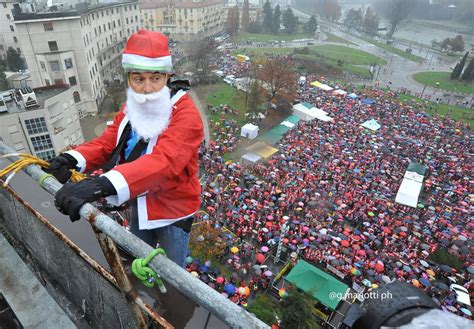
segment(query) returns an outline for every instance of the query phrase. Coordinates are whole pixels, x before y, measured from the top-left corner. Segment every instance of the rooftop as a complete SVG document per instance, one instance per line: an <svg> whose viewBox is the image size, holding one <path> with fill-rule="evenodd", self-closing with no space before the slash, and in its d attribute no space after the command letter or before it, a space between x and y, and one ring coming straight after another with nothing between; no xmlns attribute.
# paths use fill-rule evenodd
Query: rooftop
<svg viewBox="0 0 474 329"><path fill-rule="evenodd" d="M136 2L124 2L122 3L115 3L101 4L87 8L81 9L67 9L59 11L46 12L30 13L14 13L14 18L15 22L44 19L64 18L71 17L77 17L84 16L90 13L103 9L107 9L116 7L121 6L133 4L139 4Z"/></svg>
<svg viewBox="0 0 474 329"><path fill-rule="evenodd" d="M50 86L35 88L34 91L37 98L38 105L24 109L13 100L4 103L8 111L4 112L0 112L0 115L7 114L17 113L35 110L42 109L44 108L44 104L46 100L60 94L65 91L69 89L69 85L54 85Z"/></svg>
<svg viewBox="0 0 474 329"><path fill-rule="evenodd" d="M223 4L223 1L221 0L209 0L211 1L199 2L193 2L189 1L181 3L175 5L175 8L197 8L215 5L219 4Z"/></svg>

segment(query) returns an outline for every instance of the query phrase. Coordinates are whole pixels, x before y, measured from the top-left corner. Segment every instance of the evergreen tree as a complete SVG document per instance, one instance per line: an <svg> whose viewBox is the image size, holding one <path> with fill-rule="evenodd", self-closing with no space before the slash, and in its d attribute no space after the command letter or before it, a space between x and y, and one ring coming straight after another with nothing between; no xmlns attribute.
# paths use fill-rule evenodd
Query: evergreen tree
<svg viewBox="0 0 474 329"><path fill-rule="evenodd" d="M0 90L4 90L7 89L8 85L6 78L5 71L5 66L0 65Z"/></svg>
<svg viewBox="0 0 474 329"><path fill-rule="evenodd" d="M458 79L461 75L468 57L469 52L466 52L466 53L458 64L457 63L451 75L451 79L453 80Z"/></svg>
<svg viewBox="0 0 474 329"><path fill-rule="evenodd" d="M470 62L466 69L465 69L463 74L462 76L462 80L469 81L473 81L474 79L474 57L473 57Z"/></svg>
<svg viewBox="0 0 474 329"><path fill-rule="evenodd" d="M249 0L245 0L244 2L242 16L241 24L244 31L247 31L250 23L249 4Z"/></svg>
<svg viewBox="0 0 474 329"><path fill-rule="evenodd" d="M9 47L7 51L7 55L6 59L9 69L13 71L18 71L24 69L24 63L19 54L14 48L10 47Z"/></svg>
<svg viewBox="0 0 474 329"><path fill-rule="evenodd" d="M267 0L264 5L263 8L263 28L265 32L271 32L272 28L272 21L273 11L269 1Z"/></svg>
<svg viewBox="0 0 474 329"><path fill-rule="evenodd" d="M307 33L311 33L311 34L316 32L318 26L317 21L315 15L312 15L308 21L304 26L304 31Z"/></svg>
<svg viewBox="0 0 474 329"><path fill-rule="evenodd" d="M281 17L281 12L280 7L278 4L275 8L274 13L273 11L272 24L271 29L272 33L276 34L278 33L280 29Z"/></svg>
<svg viewBox="0 0 474 329"><path fill-rule="evenodd" d="M281 328L292 329L314 329L319 327L316 322L312 311L313 305L313 301L309 295L304 292L299 292L296 288L292 288L289 292L289 295L283 299L283 305L282 318L280 326Z"/></svg>
<svg viewBox="0 0 474 329"><path fill-rule="evenodd" d="M367 34L372 35L376 34L378 30L379 24L379 20L376 14L372 11L370 7L368 7L366 11L366 12L363 23L363 29Z"/></svg>
<svg viewBox="0 0 474 329"><path fill-rule="evenodd" d="M296 17L294 15L290 7L288 7L288 9L284 12L283 17L283 24L285 27L285 32L289 34L293 34L297 32L297 26L298 22Z"/></svg>

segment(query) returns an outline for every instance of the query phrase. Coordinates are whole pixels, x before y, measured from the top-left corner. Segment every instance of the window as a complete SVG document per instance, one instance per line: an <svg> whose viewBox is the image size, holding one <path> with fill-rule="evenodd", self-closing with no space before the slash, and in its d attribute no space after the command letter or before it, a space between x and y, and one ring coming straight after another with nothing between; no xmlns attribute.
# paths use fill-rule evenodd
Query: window
<svg viewBox="0 0 474 329"><path fill-rule="evenodd" d="M48 150L50 151L41 152L37 152L36 155L38 157L44 160L50 160L55 157L55 152L52 150Z"/></svg>
<svg viewBox="0 0 474 329"><path fill-rule="evenodd" d="M49 41L48 43L50 51L57 51L58 49L57 42L55 41Z"/></svg>
<svg viewBox="0 0 474 329"><path fill-rule="evenodd" d="M11 18L12 17L8 14L6 14L7 19L10 20Z"/></svg>
<svg viewBox="0 0 474 329"><path fill-rule="evenodd" d="M7 8L7 5L4 1L3 6L5 8Z"/></svg>
<svg viewBox="0 0 474 329"><path fill-rule="evenodd" d="M77 91L76 90L73 94L75 104L76 103L77 103L81 101L79 92Z"/></svg>
<svg viewBox="0 0 474 329"><path fill-rule="evenodd" d="M59 61L52 61L48 62L50 63L51 70L55 72L60 71Z"/></svg>
<svg viewBox="0 0 474 329"><path fill-rule="evenodd" d="M21 50L22 49L18 48L17 49L18 54L22 55L21 54Z"/></svg>
<svg viewBox="0 0 474 329"><path fill-rule="evenodd" d="M77 84L76 77L74 76L70 77L69 78L69 83L72 87L73 86Z"/></svg>
<svg viewBox="0 0 474 329"><path fill-rule="evenodd" d="M63 79L54 79L54 84L57 85L63 85L64 83Z"/></svg>
<svg viewBox="0 0 474 329"><path fill-rule="evenodd" d="M44 117L39 117L37 118L25 120L25 123L27 130L29 134L35 134L48 131L47 130L47 128L46 123Z"/></svg>
<svg viewBox="0 0 474 329"><path fill-rule="evenodd" d="M17 143L15 143L14 146L16 151L19 151L25 149L24 144L21 142Z"/></svg>
<svg viewBox="0 0 474 329"><path fill-rule="evenodd" d="M66 70L67 69L69 69L73 67L72 59L70 58L64 60Z"/></svg>
<svg viewBox="0 0 474 329"><path fill-rule="evenodd" d="M34 149L35 151L39 151L53 147L50 137L47 133L46 135L42 135L33 137L31 137L31 141Z"/></svg>
<svg viewBox="0 0 474 329"><path fill-rule="evenodd" d="M18 43L18 40L16 36L13 36L13 39L15 43Z"/></svg>
<svg viewBox="0 0 474 329"><path fill-rule="evenodd" d="M42 70L46 71L46 67L44 62L42 61L40 61L40 66Z"/></svg>
<svg viewBox="0 0 474 329"><path fill-rule="evenodd" d="M4 45L2 44L0 44L0 50L4 50Z"/></svg>
<svg viewBox="0 0 474 329"><path fill-rule="evenodd" d="M14 26L12 25L10 25L10 29L13 33L15 31L14 28Z"/></svg>
<svg viewBox="0 0 474 329"><path fill-rule="evenodd" d="M46 86L47 86L51 85L50 80L46 79L45 78L45 82Z"/></svg>
<svg viewBox="0 0 474 329"><path fill-rule="evenodd" d="M11 125L9 126L8 127L8 132L11 134L18 132L17 126L15 125Z"/></svg>
<svg viewBox="0 0 474 329"><path fill-rule="evenodd" d="M53 31L53 25L50 21L49 23L43 23L44 31Z"/></svg>

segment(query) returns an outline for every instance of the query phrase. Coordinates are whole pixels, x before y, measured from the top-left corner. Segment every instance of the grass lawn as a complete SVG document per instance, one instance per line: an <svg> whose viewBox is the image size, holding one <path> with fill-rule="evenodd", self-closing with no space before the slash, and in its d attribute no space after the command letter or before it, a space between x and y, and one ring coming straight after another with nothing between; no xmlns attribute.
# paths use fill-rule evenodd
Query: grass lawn
<svg viewBox="0 0 474 329"><path fill-rule="evenodd" d="M345 39L328 32L325 32L325 33L327 37L328 38L324 41L327 42L339 43L344 44L353 45L357 45Z"/></svg>
<svg viewBox="0 0 474 329"><path fill-rule="evenodd" d="M442 104L437 104L433 102L423 100L417 97L408 95L403 95L403 94L399 96L401 101L413 101L417 103L425 103L424 111L432 115L441 115L445 116L447 115L457 121L461 121L465 123L469 124L471 131L474 127L474 117L471 112L473 110L452 105Z"/></svg>
<svg viewBox="0 0 474 329"><path fill-rule="evenodd" d="M367 38L359 36L355 36L378 47L384 49L389 52L393 53L401 57L406 58L413 61L418 62L424 60L420 57L412 54L407 53L403 50L380 42Z"/></svg>
<svg viewBox="0 0 474 329"><path fill-rule="evenodd" d="M238 109L240 115L226 114L225 117L229 119L236 120L239 125L242 125L246 123L244 109L245 111L245 94L233 87L224 83L213 85L212 91L208 94L207 99L207 103L211 104L214 106L218 106L221 104L226 104L231 107ZM208 112L207 113L208 118L214 121L219 121L221 117L221 113L215 114Z"/></svg>
<svg viewBox="0 0 474 329"><path fill-rule="evenodd" d="M245 32L241 32L237 38L237 42L253 41L258 42L265 42L274 40L283 41L290 41L296 39L311 39L315 36L311 34L301 33L293 34L289 35L284 33L274 34L262 34L264 33L257 34Z"/></svg>
<svg viewBox="0 0 474 329"><path fill-rule="evenodd" d="M346 63L356 65L365 65L376 64L383 65L387 64L387 61L379 57L363 51L344 46L334 45L324 45L322 46L318 46L310 47L311 52L336 61L341 60Z"/></svg>
<svg viewBox="0 0 474 329"><path fill-rule="evenodd" d="M463 93L474 94L474 82L466 83L461 80L450 80L450 72L421 72L417 73L413 76L416 81L422 84L425 84L432 87L454 92L459 92ZM436 85L436 82L439 82L439 86Z"/></svg>

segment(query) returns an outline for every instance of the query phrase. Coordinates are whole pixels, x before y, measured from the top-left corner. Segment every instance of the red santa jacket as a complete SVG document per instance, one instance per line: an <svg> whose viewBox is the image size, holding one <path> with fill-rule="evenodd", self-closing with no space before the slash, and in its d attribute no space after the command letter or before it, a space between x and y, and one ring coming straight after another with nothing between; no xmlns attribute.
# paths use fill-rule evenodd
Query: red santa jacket
<svg viewBox="0 0 474 329"><path fill-rule="evenodd" d="M191 98L184 91L180 91L171 99L173 109L168 127L157 137L149 141L145 154L134 161L118 165L104 175L111 181L117 191L117 195L109 196L107 201L114 205L119 205L131 199L137 198L139 223L139 229L153 229L169 225L195 213L199 209L201 188L198 178L198 149L204 137L202 119ZM106 164L116 146L125 127L129 120L123 108L114 119L113 124L109 125L101 136L91 141L87 142L68 152L78 161L78 166L82 172L91 170Z"/></svg>

